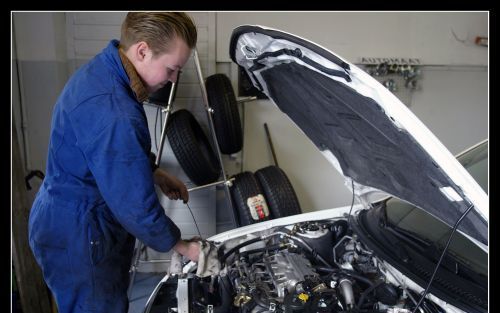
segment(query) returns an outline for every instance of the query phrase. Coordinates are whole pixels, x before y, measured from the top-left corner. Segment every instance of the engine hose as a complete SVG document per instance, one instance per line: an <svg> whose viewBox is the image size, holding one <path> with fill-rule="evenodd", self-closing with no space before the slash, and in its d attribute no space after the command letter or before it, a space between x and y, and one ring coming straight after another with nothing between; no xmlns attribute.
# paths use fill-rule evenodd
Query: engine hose
<svg viewBox="0 0 500 313"><path fill-rule="evenodd" d="M231 307L231 292L228 287L229 281L227 276L224 276L219 278L219 288L220 292L219 292L221 299L222 302L220 306L214 307L214 313L222 313L229 312Z"/></svg>
<svg viewBox="0 0 500 313"><path fill-rule="evenodd" d="M370 287L373 286L373 282L366 278L352 271L344 269L331 268L319 267L315 267L316 270L332 273L341 273L353 278L359 281L361 281L370 286Z"/></svg>
<svg viewBox="0 0 500 313"><path fill-rule="evenodd" d="M293 240L298 243L310 253L311 253L313 257L321 262L325 265L331 268L332 267L330 263L329 263L320 255L303 240L286 232L279 231L272 234L273 235L281 235L285 237Z"/></svg>
<svg viewBox="0 0 500 313"><path fill-rule="evenodd" d="M266 247L250 250L242 252L241 255L244 256L251 254L263 252L266 253L269 251L277 250L281 250L287 247L286 245L280 244L277 244Z"/></svg>
<svg viewBox="0 0 500 313"><path fill-rule="evenodd" d="M372 285L363 292L358 301L357 306L358 309L361 309L362 305L363 305L367 295L369 294L375 289L383 283L384 283L383 281L379 281L378 283Z"/></svg>
<svg viewBox="0 0 500 313"><path fill-rule="evenodd" d="M225 264L225 260L232 254L236 251L243 247L262 240L264 239L260 237L256 237L258 238L254 238L239 244L236 246L232 248L226 253L222 256L220 260L221 264Z"/></svg>
<svg viewBox="0 0 500 313"><path fill-rule="evenodd" d="M299 240L309 248L309 250L313 250L299 238L297 238L288 234L284 232L279 231L271 234L251 239L242 243L241 243L236 246L232 248L220 258L220 260L221 264L225 264L225 261L229 256L237 251L243 247L259 241L261 241L271 237L279 235L283 235L288 237L292 237L294 239ZM327 262L326 265L330 265Z"/></svg>
<svg viewBox="0 0 500 313"><path fill-rule="evenodd" d="M241 243L236 246L232 248L220 258L220 263L225 265L225 260L231 255L238 250L243 247L251 244L268 238L274 236L281 235L285 237L293 240L298 243L309 252L313 255L313 257L321 262L327 266L331 268L331 264L329 263L320 255L304 241L302 239L285 232L277 231L272 234L251 239L245 242Z"/></svg>
<svg viewBox="0 0 500 313"><path fill-rule="evenodd" d="M352 271L342 270L341 269L341 273L342 273L359 281L361 281L365 283L371 287L372 285L373 287L373 282L366 278Z"/></svg>

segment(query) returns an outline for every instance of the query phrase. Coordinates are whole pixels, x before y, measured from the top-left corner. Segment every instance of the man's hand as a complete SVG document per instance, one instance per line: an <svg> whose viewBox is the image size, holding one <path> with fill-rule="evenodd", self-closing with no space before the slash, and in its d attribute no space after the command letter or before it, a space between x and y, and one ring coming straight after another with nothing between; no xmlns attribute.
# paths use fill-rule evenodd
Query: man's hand
<svg viewBox="0 0 500 313"><path fill-rule="evenodd" d="M198 242L194 241L187 241L180 239L173 248L176 252L186 257L192 261L194 262L198 262L200 251L200 245Z"/></svg>
<svg viewBox="0 0 500 313"><path fill-rule="evenodd" d="M159 186L163 192L169 199L174 200L182 199L186 204L189 199L189 195L186 187L184 183L175 177L169 174L165 171L159 168L154 171L153 175L155 184Z"/></svg>

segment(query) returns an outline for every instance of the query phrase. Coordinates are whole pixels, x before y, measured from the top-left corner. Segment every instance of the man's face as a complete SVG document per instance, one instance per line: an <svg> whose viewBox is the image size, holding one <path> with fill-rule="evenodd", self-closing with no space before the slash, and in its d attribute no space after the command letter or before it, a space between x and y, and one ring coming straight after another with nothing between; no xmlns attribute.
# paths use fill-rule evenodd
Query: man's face
<svg viewBox="0 0 500 313"><path fill-rule="evenodd" d="M189 58L191 53L191 49L187 45L182 39L176 38L170 43L170 50L166 53L160 54L153 56L152 50L148 49L145 58L137 69L138 73L144 82L149 93L152 93L163 87L169 81L176 82L178 74Z"/></svg>

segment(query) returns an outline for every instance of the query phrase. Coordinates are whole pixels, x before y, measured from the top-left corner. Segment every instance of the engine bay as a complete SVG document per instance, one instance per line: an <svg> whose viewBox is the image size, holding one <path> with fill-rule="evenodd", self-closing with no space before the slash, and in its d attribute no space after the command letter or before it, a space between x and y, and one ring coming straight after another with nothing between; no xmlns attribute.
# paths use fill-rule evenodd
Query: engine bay
<svg viewBox="0 0 500 313"><path fill-rule="evenodd" d="M219 275L201 278L190 272L179 275L172 275L163 283L149 313L181 312L185 313L204 312L245 312L249 313L278 312L371 312L412 313L420 296L402 283L397 283L388 273L388 269L378 257L362 243L351 229L346 219L326 220L302 222L287 226L274 228L218 243L219 259L222 267ZM418 312L446 312L443 308L429 299L425 299Z"/></svg>

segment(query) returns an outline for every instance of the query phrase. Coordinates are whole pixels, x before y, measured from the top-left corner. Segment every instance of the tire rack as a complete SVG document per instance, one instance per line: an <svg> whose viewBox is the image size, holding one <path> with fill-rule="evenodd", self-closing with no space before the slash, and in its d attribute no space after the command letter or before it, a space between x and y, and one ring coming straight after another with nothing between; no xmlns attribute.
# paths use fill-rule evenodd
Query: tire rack
<svg viewBox="0 0 500 313"><path fill-rule="evenodd" d="M194 59L200 85L204 105L207 116L209 128L216 150L218 159L221 166L223 180L201 186L199 186L188 189L188 193L194 191L217 185L224 185L226 199L231 210L234 225L238 226L231 198L231 194L229 188L232 184L232 179L228 179L223 165L222 154L221 154L213 122L212 115L215 111L209 106L208 99L205 83L202 72L197 49L195 47L194 52ZM136 239L133 254L131 267L129 271L130 273L130 280L127 292L130 301L131 292L134 282L139 263L158 263L169 262L169 260L140 260L141 255L146 247L143 242ZM177 86L177 82L171 84L172 85L166 109L162 109L162 111L165 115L164 124L161 133L160 144L156 158L155 165L159 166L165 141L166 133L167 121L173 107L173 100ZM249 97L236 101L240 103L257 99L254 97Z"/></svg>

